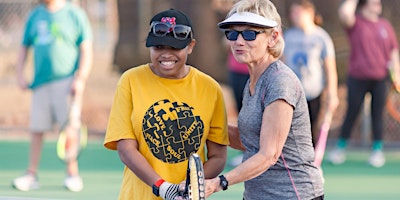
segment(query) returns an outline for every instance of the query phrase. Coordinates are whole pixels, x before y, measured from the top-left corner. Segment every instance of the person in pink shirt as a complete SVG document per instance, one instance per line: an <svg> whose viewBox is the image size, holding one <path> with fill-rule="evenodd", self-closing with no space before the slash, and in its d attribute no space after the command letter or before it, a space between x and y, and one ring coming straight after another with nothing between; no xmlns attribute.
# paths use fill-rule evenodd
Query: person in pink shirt
<svg viewBox="0 0 400 200"><path fill-rule="evenodd" d="M329 156L329 160L334 164L340 164L346 161L345 149L354 124L357 118L366 93L370 93L372 97L371 105L373 141L372 146L372 154L367 162L374 167L382 167L385 163L385 159L383 151L383 112L386 100L387 92L387 82L390 67L394 73L394 82L397 87L400 83L399 58L398 42L393 28L389 21L381 17L382 9L381 0L344 0L339 8L339 18L347 34L351 48L350 52L347 73L348 71L347 84L348 91L347 98L347 111L336 147Z"/></svg>

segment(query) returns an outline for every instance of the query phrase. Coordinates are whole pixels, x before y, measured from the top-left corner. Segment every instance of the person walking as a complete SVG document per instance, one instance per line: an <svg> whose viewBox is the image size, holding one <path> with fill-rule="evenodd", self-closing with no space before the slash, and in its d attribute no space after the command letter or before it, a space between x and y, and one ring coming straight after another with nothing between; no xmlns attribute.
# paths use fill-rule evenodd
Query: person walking
<svg viewBox="0 0 400 200"><path fill-rule="evenodd" d="M281 18L274 4L269 0L243 0L236 2L224 21L218 23L219 28L223 30L230 44L233 54L238 62L248 64L250 78L244 89L243 106L238 117L238 125L229 124L228 128L230 147L244 151L243 163L215 178L206 179L205 184L207 197L216 192L226 190L232 185L244 182L244 189L243 199L247 200L270 199L324 199L324 192L322 178L317 167L313 163L314 151L311 139L311 128L305 94L301 83L293 71L279 59L283 55L284 45L284 40L282 36Z"/></svg>
<svg viewBox="0 0 400 200"><path fill-rule="evenodd" d="M117 150L120 158L125 166L121 189L119 195L120 200L130 199L139 200L174 199L179 196L179 184L186 179L188 160L191 154L198 153L204 164L204 177L209 178L215 177L224 170L227 154L227 146L229 142L227 130L227 116L222 89L214 79L192 66L186 64L188 56L192 53L196 43L191 18L179 10L171 9L155 14L150 21L150 29L146 41L146 46L150 51L151 62L133 68L125 72L121 77L118 84L111 110L104 142L106 149Z"/></svg>
<svg viewBox="0 0 400 200"><path fill-rule="evenodd" d="M38 176L37 176L44 136L45 132L54 131L55 124L59 127L66 125L67 134L71 136L71 145L79 145L78 136L80 127L80 123L70 123L66 124L68 118L69 108L69 100L77 102L75 110L77 118L70 121L80 121L80 116L84 90L92 65L92 33L88 19L84 11L80 8L64 0L42 0L40 4L31 12L26 24L21 48L16 68L18 84L21 89L25 90L29 88L32 89L32 102L30 120L31 143L29 155L29 164L25 174L13 180L12 186L19 190L26 191L39 188ZM64 181L64 186L71 191L77 192L83 190L83 183L82 179L79 175L78 159L73 159L66 162L66 177ZM32 83L28 83L27 79L24 76L24 67L27 59L29 47L34 50L34 75Z"/></svg>
<svg viewBox="0 0 400 200"><path fill-rule="evenodd" d="M344 0L339 7L339 18L346 31L351 46L347 71L348 75L347 80L347 109L346 114L335 149L329 154L329 161L334 164L342 164L346 159L346 149L351 132L360 110L363 103L365 94L370 93L372 98L371 105L372 131L373 140L372 145L372 152L368 160L369 164L374 167L382 167L385 163L385 158L383 150L383 115L387 94L387 86L388 72L390 67L394 69L395 84L399 85L400 81L398 41L394 30L389 21L380 16L382 11L382 7L381 0Z"/></svg>

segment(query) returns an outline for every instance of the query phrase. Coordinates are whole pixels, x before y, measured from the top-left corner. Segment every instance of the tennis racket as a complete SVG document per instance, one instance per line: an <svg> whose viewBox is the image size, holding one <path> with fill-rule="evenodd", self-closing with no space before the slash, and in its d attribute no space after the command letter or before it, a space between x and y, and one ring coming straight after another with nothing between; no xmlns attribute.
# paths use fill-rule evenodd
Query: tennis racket
<svg viewBox="0 0 400 200"><path fill-rule="evenodd" d="M88 134L87 127L81 123L80 113L81 111L81 105L76 101L72 101L69 112L67 121L62 125L60 130L57 142L57 148L56 146L57 154L58 158L62 161L67 162L74 160L78 158L82 150L86 147ZM66 130L70 128L72 130Z"/></svg>
<svg viewBox="0 0 400 200"><path fill-rule="evenodd" d="M400 123L400 92L399 90L394 83L394 74L392 69L390 68L389 67L389 72L391 80L391 86L387 97L386 108L390 116L398 122Z"/></svg>
<svg viewBox="0 0 400 200"><path fill-rule="evenodd" d="M185 199L192 200L205 200L205 190L204 181L205 183L203 165L201 160L198 154L192 154L189 159L187 171L187 175L185 187L185 190L182 195Z"/></svg>
<svg viewBox="0 0 400 200"><path fill-rule="evenodd" d="M324 120L321 126L319 136L316 147L315 148L315 153L314 164L318 167L320 167L323 159L326 147L326 144L330 127L332 119L332 115L329 111L325 116Z"/></svg>

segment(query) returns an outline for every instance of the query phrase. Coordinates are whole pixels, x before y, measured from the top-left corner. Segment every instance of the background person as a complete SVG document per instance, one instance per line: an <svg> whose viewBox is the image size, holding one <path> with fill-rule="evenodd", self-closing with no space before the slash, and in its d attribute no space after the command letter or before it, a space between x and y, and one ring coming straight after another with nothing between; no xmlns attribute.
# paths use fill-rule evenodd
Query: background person
<svg viewBox="0 0 400 200"><path fill-rule="evenodd" d="M323 199L324 193L322 179L317 167L313 165L314 152L311 140L311 130L305 94L300 81L291 69L279 60L283 52L284 46L281 27L281 19L273 3L268 0L243 0L237 2L230 11L226 19L218 24L219 28L225 31L225 35L230 42L232 52L238 62L247 64L250 72L250 78L244 90L243 105L238 118L238 126L229 125L229 138L231 147L244 151L243 162L232 170L218 177L211 179L207 179L205 183L207 197L215 192L228 189L230 186L244 181L244 200L261 199Z"/></svg>
<svg viewBox="0 0 400 200"><path fill-rule="evenodd" d="M322 22L319 17L316 18L315 8L312 2L308 0L292 0L290 7L290 19L293 26L288 29L284 32L285 45L284 56L285 63L294 71L301 81L305 91L309 111L313 137L313 144L316 145L320 128L318 124L319 117L322 112L321 118L325 119L332 116L339 104L339 100L337 91L338 81L334 47L332 39L326 31L320 26ZM322 98L324 91L326 98Z"/></svg>
<svg viewBox="0 0 400 200"><path fill-rule="evenodd" d="M69 110L69 103L68 99L77 102L76 112L76 119L70 121L80 121L80 117L84 88L91 69L92 59L92 33L89 22L86 15L83 10L63 0L43 0L31 13L26 23L24 35L16 69L18 84L21 89L32 89L32 101L30 121L31 140L31 144L29 156L29 165L25 175L15 179L12 184L16 189L25 191L39 188L39 183L37 178L37 174L41 151L43 145L44 133L48 131L53 131L54 125L63 126L67 121ZM76 192L83 189L83 183L79 173L77 159L66 162L66 177L64 181L64 186L68 189ZM32 48L34 52L34 73L33 82L29 84L25 78L23 72L28 53L29 48ZM66 128L67 134L72 135L72 140L71 145L79 145L78 139L78 134L80 127L80 123L68 123Z"/></svg>
<svg viewBox="0 0 400 200"><path fill-rule="evenodd" d="M360 111L366 93L370 93L372 98L371 105L372 129L373 136L372 151L371 155L368 160L369 164L375 167L382 167L385 163L385 159L383 151L383 112L385 105L387 93L387 88L388 68L390 63L394 70L395 74L395 84L399 85L400 81L399 58L398 44L395 32L392 26L387 20L380 16L382 11L381 0L344 0L339 8L339 18L344 27L348 37L351 49L350 51L348 67L347 71L348 75L347 80L347 111L336 147L329 155L329 160L334 164L340 164L346 161L346 157L345 150L355 121Z"/></svg>
<svg viewBox="0 0 400 200"><path fill-rule="evenodd" d="M146 41L146 45L150 51L151 62L128 70L120 78L110 114L109 121L104 143L106 148L118 151L121 160L125 165L124 174L119 199L149 200L154 199L173 199L178 196L179 184L186 179L186 174L189 156L193 153L198 153L204 164L205 178L215 178L224 168L226 162L228 141L227 126L227 118L222 89L216 81L196 68L186 64L188 56L192 53L195 44L191 19L183 13L177 10L171 9L156 14L150 21L150 30Z"/></svg>

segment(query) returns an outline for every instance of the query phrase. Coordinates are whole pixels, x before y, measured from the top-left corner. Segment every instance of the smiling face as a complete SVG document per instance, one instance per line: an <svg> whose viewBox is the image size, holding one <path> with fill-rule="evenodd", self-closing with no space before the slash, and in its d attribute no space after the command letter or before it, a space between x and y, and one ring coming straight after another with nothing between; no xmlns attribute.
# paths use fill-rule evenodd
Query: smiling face
<svg viewBox="0 0 400 200"><path fill-rule="evenodd" d="M186 76L188 72L185 65L189 54L191 54L195 45L195 40L192 41L189 45L182 49L177 49L167 46L156 46L150 47L150 52L151 62L150 66L153 72L157 75L163 78L176 79L182 78Z"/></svg>

